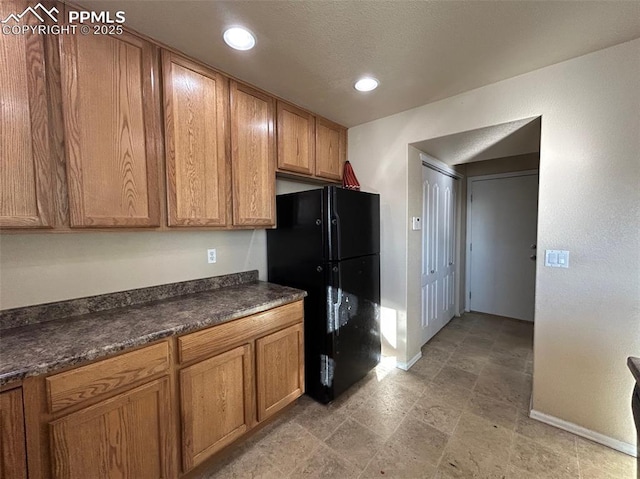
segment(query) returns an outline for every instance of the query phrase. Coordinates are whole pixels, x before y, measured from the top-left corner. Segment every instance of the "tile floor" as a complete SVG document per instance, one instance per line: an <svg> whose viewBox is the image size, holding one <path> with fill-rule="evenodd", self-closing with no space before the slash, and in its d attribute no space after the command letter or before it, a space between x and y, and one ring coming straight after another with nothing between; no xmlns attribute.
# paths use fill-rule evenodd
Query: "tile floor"
<svg viewBox="0 0 640 479"><path fill-rule="evenodd" d="M635 479L635 459L529 418L528 414L532 377L532 325L487 315L466 314L461 318L455 318L422 349L423 357L407 372L396 369L389 361L383 361L379 367L330 406L321 406L305 396L283 417L254 436L202 477L207 478L294 478L361 479L376 478L427 479L483 478L522 479Z"/></svg>

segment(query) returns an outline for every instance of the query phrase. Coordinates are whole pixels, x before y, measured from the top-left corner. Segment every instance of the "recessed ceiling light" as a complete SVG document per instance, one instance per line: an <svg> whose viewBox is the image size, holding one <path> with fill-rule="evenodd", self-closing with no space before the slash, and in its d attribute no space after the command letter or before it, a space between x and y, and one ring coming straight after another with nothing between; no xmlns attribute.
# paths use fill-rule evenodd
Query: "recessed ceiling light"
<svg viewBox="0 0 640 479"><path fill-rule="evenodd" d="M250 50L255 46L256 40L252 33L241 27L231 27L226 30L223 35L224 41L231 47L238 50Z"/></svg>
<svg viewBox="0 0 640 479"><path fill-rule="evenodd" d="M379 82L374 78L366 77L359 80L355 83L354 88L359 91L366 92L374 90L378 86Z"/></svg>

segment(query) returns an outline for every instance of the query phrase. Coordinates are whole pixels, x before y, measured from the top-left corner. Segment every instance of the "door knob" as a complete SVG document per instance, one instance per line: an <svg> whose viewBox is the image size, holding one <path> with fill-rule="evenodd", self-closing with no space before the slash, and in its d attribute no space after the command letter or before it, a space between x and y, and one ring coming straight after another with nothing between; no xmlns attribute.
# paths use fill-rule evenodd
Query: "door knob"
<svg viewBox="0 0 640 479"><path fill-rule="evenodd" d="M534 261L535 261L537 257L534 253L532 256L531 254L529 258Z"/></svg>
<svg viewBox="0 0 640 479"><path fill-rule="evenodd" d="M435 270L431 270L430 273L433 274L434 274Z"/></svg>

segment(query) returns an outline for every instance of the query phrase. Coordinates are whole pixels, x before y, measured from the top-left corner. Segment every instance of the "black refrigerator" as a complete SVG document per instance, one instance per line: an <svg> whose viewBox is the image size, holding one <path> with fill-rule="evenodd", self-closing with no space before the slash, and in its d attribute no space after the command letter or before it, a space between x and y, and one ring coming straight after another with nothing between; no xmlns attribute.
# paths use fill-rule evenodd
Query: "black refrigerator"
<svg viewBox="0 0 640 479"><path fill-rule="evenodd" d="M277 196L277 229L267 231L268 281L305 290L309 293L305 301L305 385L307 394L321 403L331 402L378 364L381 352L380 329L380 195L355 191L330 186L320 189Z"/></svg>

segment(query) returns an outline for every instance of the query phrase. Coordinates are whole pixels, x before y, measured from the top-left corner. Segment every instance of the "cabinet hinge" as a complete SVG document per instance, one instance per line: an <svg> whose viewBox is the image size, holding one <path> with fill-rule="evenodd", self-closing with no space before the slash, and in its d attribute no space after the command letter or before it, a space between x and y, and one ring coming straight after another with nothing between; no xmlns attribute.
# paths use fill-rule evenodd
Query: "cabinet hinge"
<svg viewBox="0 0 640 479"><path fill-rule="evenodd" d="M469 299L471 299L472 295L470 291L469 294Z"/></svg>

